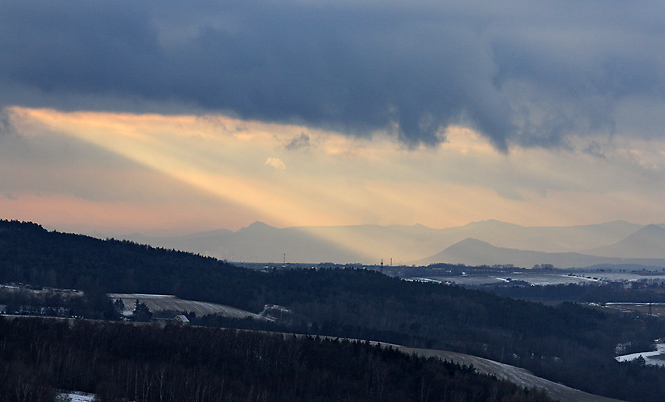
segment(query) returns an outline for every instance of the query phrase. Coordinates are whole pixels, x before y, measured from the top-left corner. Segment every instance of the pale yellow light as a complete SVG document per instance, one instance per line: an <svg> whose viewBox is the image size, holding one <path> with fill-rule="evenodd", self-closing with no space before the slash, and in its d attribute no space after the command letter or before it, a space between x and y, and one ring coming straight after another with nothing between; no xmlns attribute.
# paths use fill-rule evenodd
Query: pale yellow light
<svg viewBox="0 0 665 402"><path fill-rule="evenodd" d="M332 226L370 223L387 225L420 223L433 228L450 227L484 219L497 219L527 226L589 223L621 218L617 211L625 211L628 204L643 207L639 217L662 210L658 191L634 193L610 192L597 178L611 173L624 175L621 180L632 185L641 177L628 169L615 168L614 160L606 163L585 154L536 148L526 149L517 147L506 153L496 151L485 137L463 127L449 127L445 134L446 141L436 147L409 151L400 146L392 136L376 133L370 138L358 138L292 125L271 124L233 119L223 116L162 116L82 112L66 113L44 109L13 108L12 112L25 124L39 131L39 126L80 139L195 187L214 197L254 211L274 226ZM639 144L635 147L626 146L616 151L613 157L627 165L632 164L650 174L665 166L665 155L651 144ZM330 241L361 254L386 257L385 251L370 241L341 235L334 238L320 231L311 230ZM294 150L286 146L305 133L309 138L308 146Z"/></svg>

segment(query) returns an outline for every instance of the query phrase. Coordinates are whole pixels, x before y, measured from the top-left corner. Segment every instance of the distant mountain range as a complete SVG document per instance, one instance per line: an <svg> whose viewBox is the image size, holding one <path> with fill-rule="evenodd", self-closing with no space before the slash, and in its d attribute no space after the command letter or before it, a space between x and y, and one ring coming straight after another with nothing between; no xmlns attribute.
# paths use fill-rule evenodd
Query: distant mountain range
<svg viewBox="0 0 665 402"><path fill-rule="evenodd" d="M512 264L523 267L531 267L537 264L551 264L557 267L580 267L601 264L638 263L648 265L665 266L665 230L662 225L642 225L621 221L616 221L593 225L549 227L527 227L494 220L488 220L452 228L434 229L421 225L406 226L400 225L387 226L369 225L276 228L260 222L256 222L235 232L223 229L177 237L149 237L138 234L123 236L96 236L119 238L161 247L188 251L236 262L254 262L279 263L284 262L317 263L322 262L379 264L382 259L385 264L415 264L424 265L441 262L480 265Z"/></svg>
<svg viewBox="0 0 665 402"><path fill-rule="evenodd" d="M536 265L549 264L559 268L580 267L586 267L596 265L635 265L665 267L665 229L657 225L647 225L619 241L609 245L589 249L581 253L575 252L562 252L552 253L537 251L498 247L476 239L470 238L461 241L432 256L416 262L420 265L444 262L453 263L461 263L469 265L503 265L510 264L521 267L532 267Z"/></svg>

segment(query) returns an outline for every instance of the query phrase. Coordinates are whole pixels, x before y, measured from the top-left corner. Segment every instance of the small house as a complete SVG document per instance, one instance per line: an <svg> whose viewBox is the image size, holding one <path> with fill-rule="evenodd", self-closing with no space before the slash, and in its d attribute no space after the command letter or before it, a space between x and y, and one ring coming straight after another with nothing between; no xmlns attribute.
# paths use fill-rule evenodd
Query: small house
<svg viewBox="0 0 665 402"><path fill-rule="evenodd" d="M189 324L190 322L190 320L184 315L176 315L173 320L177 323L184 324Z"/></svg>

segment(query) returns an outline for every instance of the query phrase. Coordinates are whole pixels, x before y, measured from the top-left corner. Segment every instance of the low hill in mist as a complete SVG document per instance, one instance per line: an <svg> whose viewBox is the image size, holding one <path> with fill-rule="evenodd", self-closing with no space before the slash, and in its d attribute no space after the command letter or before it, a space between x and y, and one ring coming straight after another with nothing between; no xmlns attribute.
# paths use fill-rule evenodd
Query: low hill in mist
<svg viewBox="0 0 665 402"><path fill-rule="evenodd" d="M617 257L627 259L643 258L654 259L665 259L665 229L657 225L648 225L616 243L609 245L584 251L587 254L608 257Z"/></svg>
<svg viewBox="0 0 665 402"><path fill-rule="evenodd" d="M585 255L577 253L549 253L496 247L486 242L469 238L457 243L434 255L417 263L424 265L442 263L463 264L472 266L487 265L514 265L520 267L530 268L536 265L549 264L559 268L578 267L584 267L599 264L619 264L621 259L614 258L607 258Z"/></svg>

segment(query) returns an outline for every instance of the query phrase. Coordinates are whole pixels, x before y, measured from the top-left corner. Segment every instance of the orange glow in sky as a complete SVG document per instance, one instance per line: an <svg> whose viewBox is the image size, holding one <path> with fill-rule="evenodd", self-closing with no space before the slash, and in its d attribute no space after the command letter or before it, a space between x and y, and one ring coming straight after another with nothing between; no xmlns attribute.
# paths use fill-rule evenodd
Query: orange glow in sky
<svg viewBox="0 0 665 402"><path fill-rule="evenodd" d="M446 132L446 141L436 148L405 149L389 136L382 135L361 139L299 126L244 121L221 116L166 116L84 112L68 113L47 109L11 108L11 115L18 132L14 145L27 150L27 158L3 161L4 172L14 172L15 181L6 185L0 204L8 219L34 220L48 225L122 232L177 233L227 228L234 230L258 220L277 227L364 224L421 224L439 229L484 219L497 219L528 226L592 223L621 218L639 222L664 211L659 201L662 191L634 179L644 177L644 163L662 163L665 156L651 145L640 153L617 150L617 158L635 169L615 178L626 180L643 192L639 194L599 183L598 178L613 171L610 165L586 155L518 148L506 154L497 151L482 137L468 129L452 127ZM66 144L54 150L39 145L49 142ZM92 150L103 155L96 159L75 147ZM626 214L626 202L640 207ZM68 185L49 186L56 179Z"/></svg>

